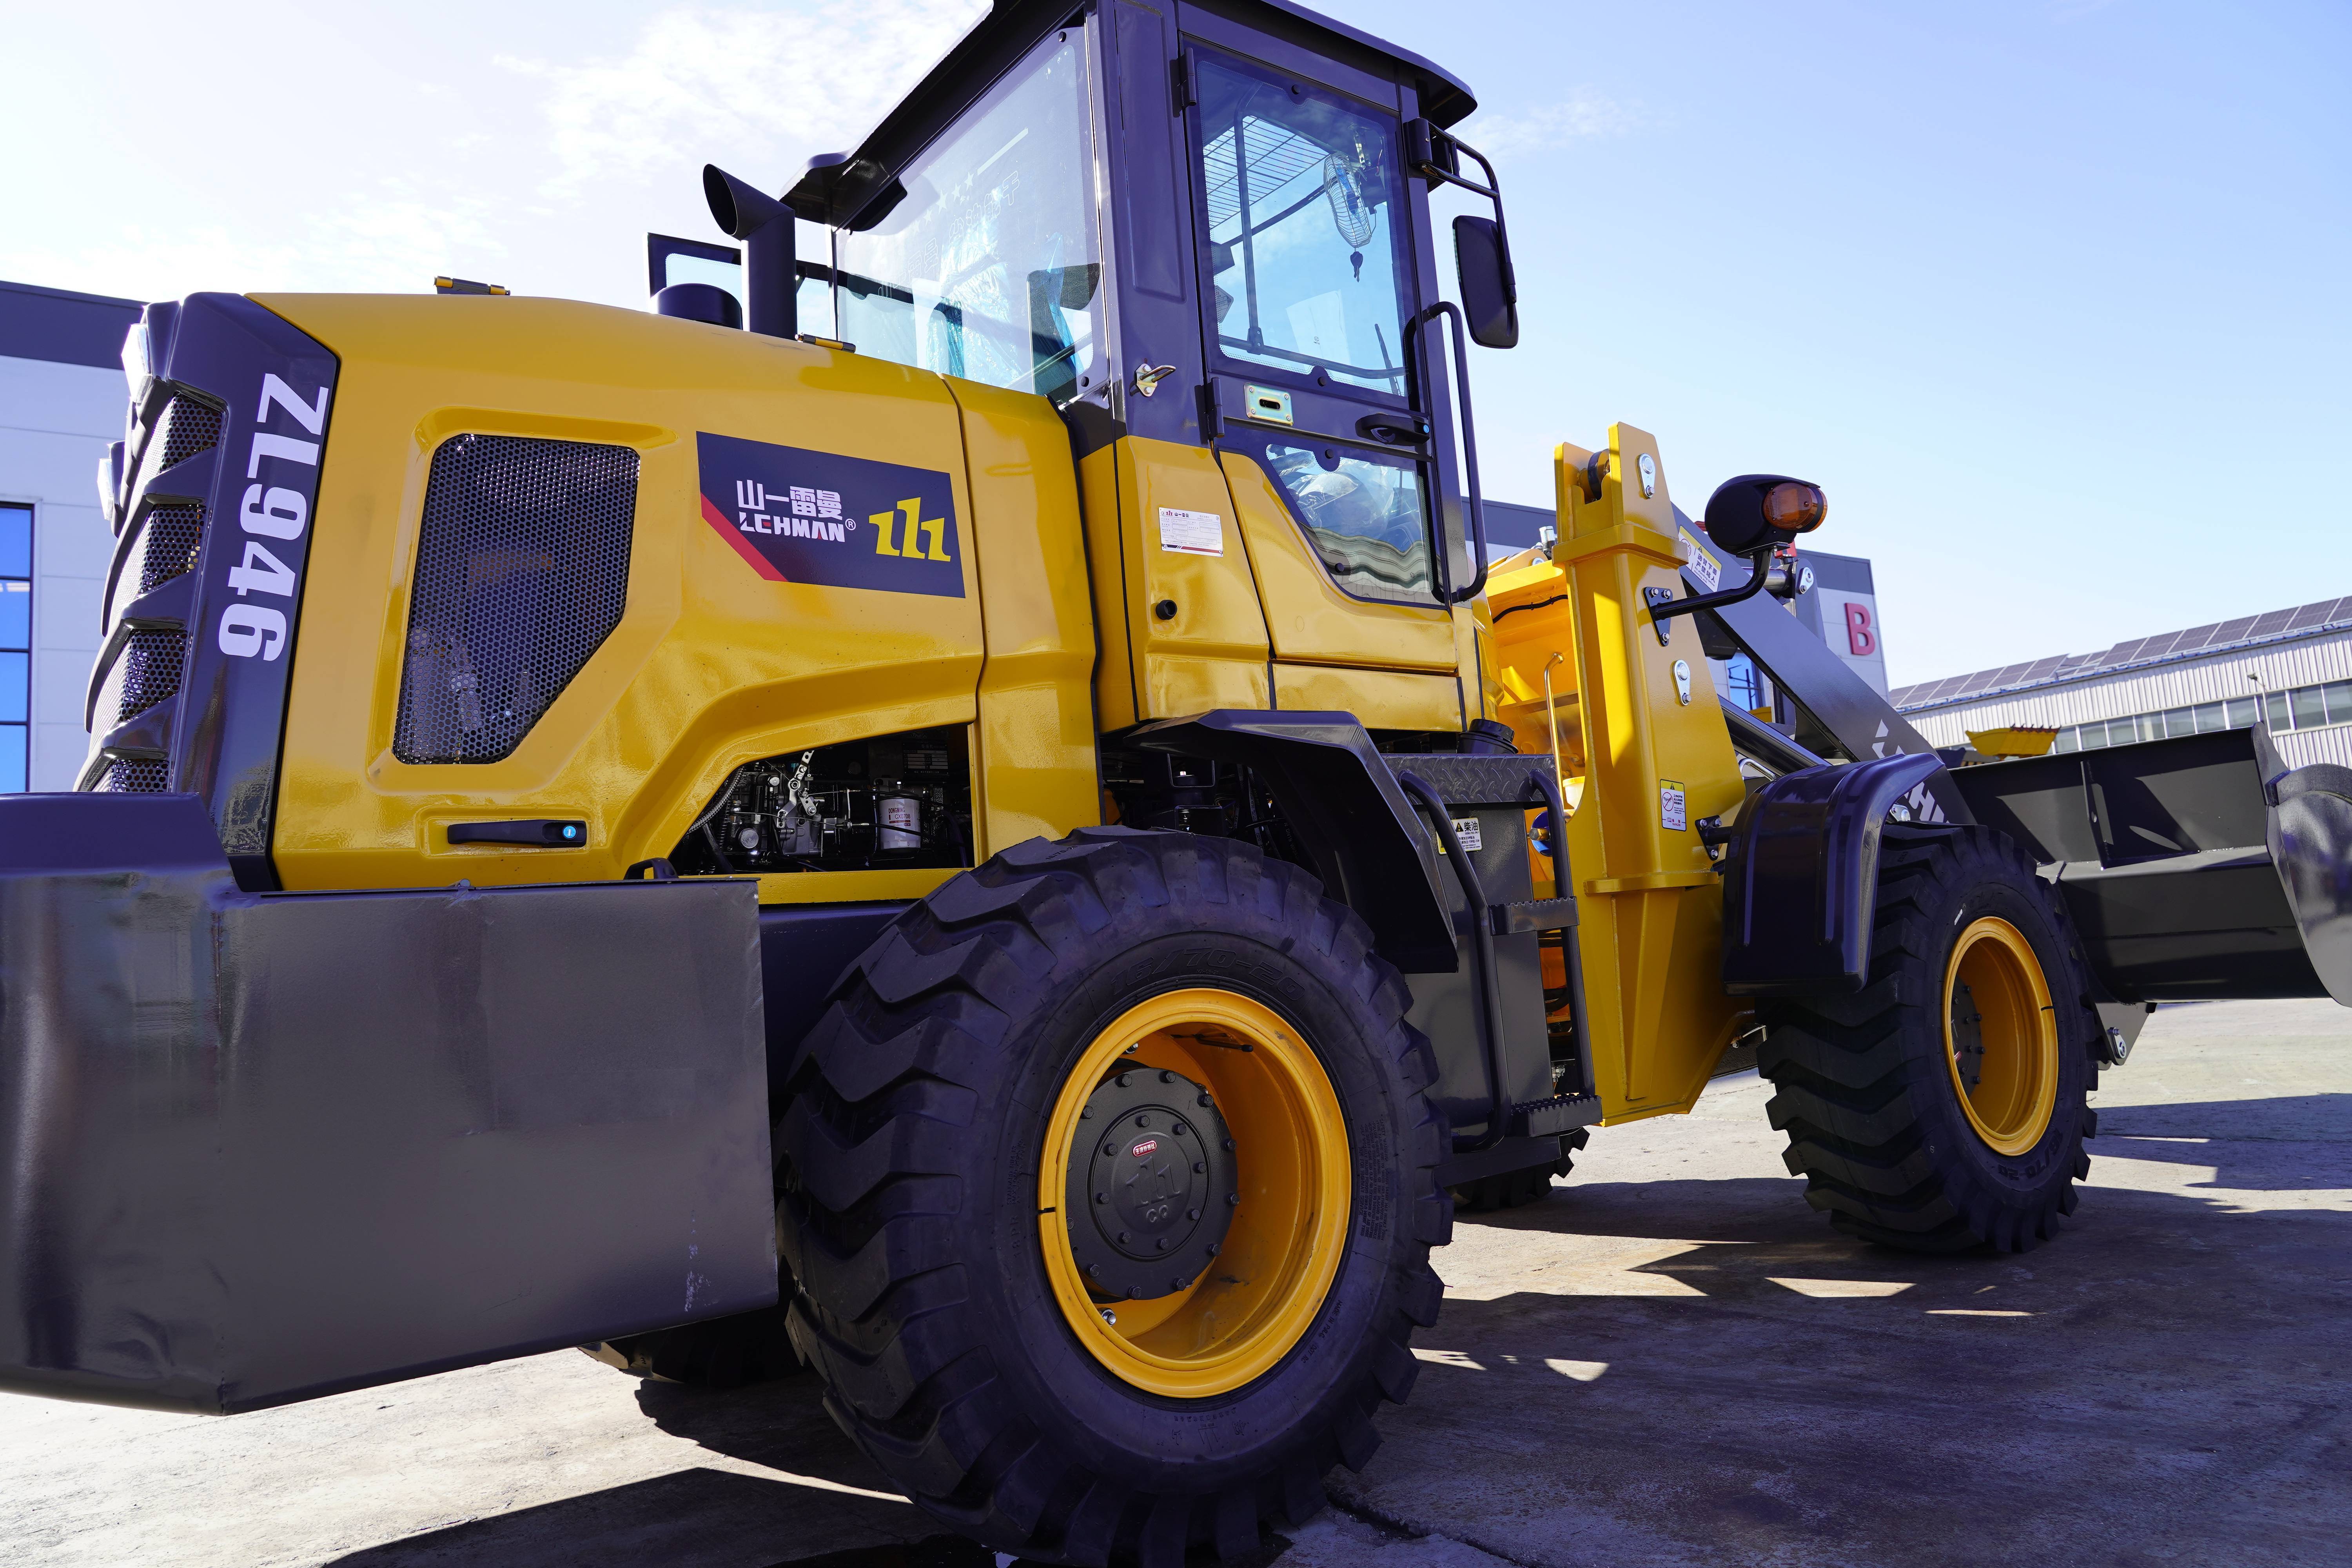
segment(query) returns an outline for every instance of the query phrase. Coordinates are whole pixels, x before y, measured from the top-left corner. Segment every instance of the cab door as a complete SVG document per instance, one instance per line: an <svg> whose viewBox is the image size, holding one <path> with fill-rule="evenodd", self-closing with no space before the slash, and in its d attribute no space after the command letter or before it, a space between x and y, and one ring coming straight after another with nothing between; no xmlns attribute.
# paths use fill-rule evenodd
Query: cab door
<svg viewBox="0 0 2352 1568"><path fill-rule="evenodd" d="M1220 21L1212 38L1186 37L1179 76L1185 96L1205 388L1201 413L1230 489L1261 599L1280 706L1361 707L1331 698L1352 690L1386 692L1376 706L1423 710L1385 715L1400 727L1459 727L1455 615L1449 607L1445 531L1433 498L1443 492L1429 432L1440 427L1412 323L1424 292L1426 218L1402 163L1400 88ZM1414 683L1342 677L1347 668L1444 676L1413 701ZM1211 20L1186 7L1187 34Z"/></svg>

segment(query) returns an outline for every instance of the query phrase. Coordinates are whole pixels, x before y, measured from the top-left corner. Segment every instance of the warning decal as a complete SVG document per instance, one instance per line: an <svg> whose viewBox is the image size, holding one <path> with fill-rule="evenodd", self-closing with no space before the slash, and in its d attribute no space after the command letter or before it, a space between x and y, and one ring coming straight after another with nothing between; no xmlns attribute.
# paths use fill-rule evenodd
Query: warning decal
<svg viewBox="0 0 2352 1568"><path fill-rule="evenodd" d="M706 433L697 435L701 513L753 570L772 581L942 596L964 597L963 565L950 478L946 473Z"/></svg>

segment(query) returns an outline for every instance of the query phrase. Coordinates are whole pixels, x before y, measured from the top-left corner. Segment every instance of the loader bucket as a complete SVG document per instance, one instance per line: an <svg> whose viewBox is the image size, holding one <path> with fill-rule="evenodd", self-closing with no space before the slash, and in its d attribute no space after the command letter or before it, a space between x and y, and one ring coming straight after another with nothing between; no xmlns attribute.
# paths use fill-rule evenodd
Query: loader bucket
<svg viewBox="0 0 2352 1568"><path fill-rule="evenodd" d="M212 821L196 795L79 795L0 797L0 1389L190 1412L232 1412L761 1307L777 1296L755 895L747 880L255 895L236 889Z"/></svg>
<svg viewBox="0 0 2352 1568"><path fill-rule="evenodd" d="M2120 1002L2327 996L2352 1006L2352 771L2323 763L2289 771L2260 729L2239 729L1958 769L1952 776L1979 820L2007 833L2034 854L2063 893L2095 973Z"/></svg>

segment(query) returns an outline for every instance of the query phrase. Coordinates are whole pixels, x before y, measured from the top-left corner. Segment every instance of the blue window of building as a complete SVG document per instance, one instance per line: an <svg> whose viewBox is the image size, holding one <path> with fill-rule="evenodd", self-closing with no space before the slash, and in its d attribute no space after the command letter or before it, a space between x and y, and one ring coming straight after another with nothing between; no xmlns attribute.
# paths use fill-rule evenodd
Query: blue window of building
<svg viewBox="0 0 2352 1568"><path fill-rule="evenodd" d="M0 506L0 793L23 793L27 786L32 581L32 510L26 506Z"/></svg>
<svg viewBox="0 0 2352 1568"><path fill-rule="evenodd" d="M1743 653L1735 656L1727 665L1726 693L1736 705L1752 711L1767 707L1770 701L1770 695L1764 677L1747 655Z"/></svg>

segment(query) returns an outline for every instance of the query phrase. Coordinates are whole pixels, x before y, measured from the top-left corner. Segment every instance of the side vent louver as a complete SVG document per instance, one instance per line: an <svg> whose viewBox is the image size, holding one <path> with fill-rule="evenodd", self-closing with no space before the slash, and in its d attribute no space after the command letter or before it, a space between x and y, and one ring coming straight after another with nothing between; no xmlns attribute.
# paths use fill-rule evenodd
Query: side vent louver
<svg viewBox="0 0 2352 1568"><path fill-rule="evenodd" d="M109 763L99 781L92 788L98 793L162 793L168 786L168 763L162 759L116 758Z"/></svg>
<svg viewBox="0 0 2352 1568"><path fill-rule="evenodd" d="M137 574L131 595L142 595L196 568L205 532L205 508L195 504L176 503L156 506L144 521L142 536L134 546Z"/></svg>
<svg viewBox="0 0 2352 1568"><path fill-rule="evenodd" d="M142 466L150 474L160 473L220 443L224 418L220 409L183 394L173 396L162 415L156 433L152 438L153 457Z"/></svg>
<svg viewBox="0 0 2352 1568"><path fill-rule="evenodd" d="M625 605L639 457L630 447L471 434L450 437L434 453L421 524L394 742L394 756L407 763L488 763L507 758L617 625Z"/></svg>

